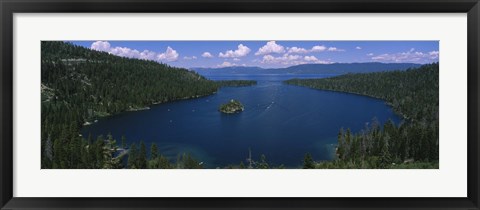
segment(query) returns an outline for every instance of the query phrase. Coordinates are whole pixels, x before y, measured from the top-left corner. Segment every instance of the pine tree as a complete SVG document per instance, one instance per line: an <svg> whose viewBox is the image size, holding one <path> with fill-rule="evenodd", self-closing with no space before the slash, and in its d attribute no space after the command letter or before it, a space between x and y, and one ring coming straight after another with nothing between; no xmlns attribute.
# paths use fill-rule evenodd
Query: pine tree
<svg viewBox="0 0 480 210"><path fill-rule="evenodd" d="M105 141L102 135L101 135L97 137L97 141L95 143L95 149L94 154L95 152L96 161L95 168L102 168L104 163L104 149Z"/></svg>
<svg viewBox="0 0 480 210"><path fill-rule="evenodd" d="M258 167L256 168L263 169L267 169L269 168L269 164L267 162L266 157L263 153L260 158L260 162L258 163Z"/></svg>
<svg viewBox="0 0 480 210"><path fill-rule="evenodd" d="M315 167L313 159L310 153L306 153L304 158L303 165L303 169L314 169Z"/></svg>
<svg viewBox="0 0 480 210"><path fill-rule="evenodd" d="M114 156L117 151L118 147L115 140L113 140L113 137L109 137L106 144L104 148L104 161L103 168L106 169L118 169L122 167L121 162L120 164L120 159Z"/></svg>
<svg viewBox="0 0 480 210"><path fill-rule="evenodd" d="M344 132L342 127L339 131L337 139L338 143L338 145L336 149L336 153L338 158L341 159L345 158L344 157L344 151L345 147L344 138Z"/></svg>
<svg viewBox="0 0 480 210"><path fill-rule="evenodd" d="M130 147L128 156L127 167L131 169L140 168L137 165L138 152L136 147L135 143L132 143Z"/></svg>
<svg viewBox="0 0 480 210"><path fill-rule="evenodd" d="M157 159L152 159L147 162L147 168L150 169L158 169L159 167L159 158L155 158Z"/></svg>
<svg viewBox="0 0 480 210"><path fill-rule="evenodd" d="M190 153L185 154L185 152L182 156L181 161L184 169L201 169L202 167L202 165L196 160L192 157Z"/></svg>
<svg viewBox="0 0 480 210"><path fill-rule="evenodd" d="M54 149L53 166L51 166L55 169L63 168L64 156L63 146L60 139L58 139L54 141Z"/></svg>
<svg viewBox="0 0 480 210"><path fill-rule="evenodd" d="M350 151L352 146L351 141L352 141L351 138L351 132L349 128L347 128L345 136L345 144L344 153L345 153L344 155L346 159L351 159L351 151Z"/></svg>
<svg viewBox="0 0 480 210"><path fill-rule="evenodd" d="M241 169L245 169L245 166L242 160L239 165L240 170Z"/></svg>
<svg viewBox="0 0 480 210"><path fill-rule="evenodd" d="M92 136L90 133L88 136L87 142L89 145L93 144Z"/></svg>
<svg viewBox="0 0 480 210"><path fill-rule="evenodd" d="M381 153L381 168L385 168L389 166L392 161L391 160L391 155L389 151L389 142L390 138L388 134L385 134L383 138L383 143Z"/></svg>
<svg viewBox="0 0 480 210"><path fill-rule="evenodd" d="M146 147L143 141L141 141L140 144L140 150L139 154L137 158L137 165L139 169L146 169L147 167L147 160Z"/></svg>
<svg viewBox="0 0 480 210"><path fill-rule="evenodd" d="M51 166L53 159L53 147L50 134L49 134L45 143L44 151L45 163L45 168L50 168L53 166Z"/></svg>
<svg viewBox="0 0 480 210"><path fill-rule="evenodd" d="M164 169L170 169L174 167L171 165L169 160L167 160L169 159L163 156L161 156L157 159L159 159L159 168Z"/></svg>
<svg viewBox="0 0 480 210"><path fill-rule="evenodd" d="M87 148L87 142L84 140L82 140L80 146L80 151L81 161L79 167L81 169L89 168L88 166L89 160L89 156Z"/></svg>
<svg viewBox="0 0 480 210"><path fill-rule="evenodd" d="M156 159L158 156L158 149L156 144L154 143L152 143L150 151L150 155L151 153L150 158L151 160Z"/></svg>
<svg viewBox="0 0 480 210"><path fill-rule="evenodd" d="M69 145L69 164L68 168L77 168L81 158L80 155L80 144L81 139L74 137L70 140Z"/></svg>

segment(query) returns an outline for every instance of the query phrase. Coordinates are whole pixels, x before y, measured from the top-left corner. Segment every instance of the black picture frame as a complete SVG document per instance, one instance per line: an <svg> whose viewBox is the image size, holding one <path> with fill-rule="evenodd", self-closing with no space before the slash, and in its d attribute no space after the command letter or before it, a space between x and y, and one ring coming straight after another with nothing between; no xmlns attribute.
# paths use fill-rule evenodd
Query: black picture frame
<svg viewBox="0 0 480 210"><path fill-rule="evenodd" d="M0 156L0 203L1 209L162 209L271 209L275 208L290 209L388 209L479 209L479 167L480 151L478 140L480 130L478 122L479 116L479 51L479 20L480 6L478 0L338 0L252 0L248 1L232 0L228 1L214 0L112 0L85 1L49 0L0 0L1 14L1 55L0 60L1 68L0 96L1 100L0 107ZM254 12L277 13L281 12L296 13L430 13L468 13L468 19L468 181L468 196L463 198L328 198L167 198L17 198L12 196L13 190L13 111L16 107L13 103L13 19L14 13L158 13L199 13L203 12L220 13L241 13Z"/></svg>

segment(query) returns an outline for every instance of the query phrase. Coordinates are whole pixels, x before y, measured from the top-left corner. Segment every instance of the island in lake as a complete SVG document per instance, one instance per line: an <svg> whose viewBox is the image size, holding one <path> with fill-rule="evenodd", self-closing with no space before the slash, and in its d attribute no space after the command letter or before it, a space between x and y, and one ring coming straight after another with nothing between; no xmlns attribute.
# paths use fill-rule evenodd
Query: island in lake
<svg viewBox="0 0 480 210"><path fill-rule="evenodd" d="M210 41L41 41L41 169L400 169L439 169L439 41Z"/></svg>
<svg viewBox="0 0 480 210"><path fill-rule="evenodd" d="M244 106L241 104L242 103L236 100L232 99L231 98L230 102L226 103L227 104L222 104L219 109L219 111L223 113L230 114L236 113L244 111Z"/></svg>

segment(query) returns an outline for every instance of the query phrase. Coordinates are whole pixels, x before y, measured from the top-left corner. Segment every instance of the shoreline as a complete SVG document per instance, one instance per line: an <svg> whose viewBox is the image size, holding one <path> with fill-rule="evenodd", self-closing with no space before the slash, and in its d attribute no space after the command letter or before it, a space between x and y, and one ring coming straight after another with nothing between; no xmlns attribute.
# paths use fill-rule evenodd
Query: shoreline
<svg viewBox="0 0 480 210"><path fill-rule="evenodd" d="M88 126L93 124L99 121L100 119L117 115L122 114L128 112L133 112L150 110L153 106L171 102L181 101L182 100L195 99L204 97L216 94L217 92L218 94L218 88L216 91L211 93L212 94L198 95L187 97L181 98L168 101L158 101L154 102L147 106L138 108L134 108L130 107L129 109L122 111L118 113L113 114L109 113L106 115L100 116L93 119L93 121L86 121L83 123L81 128L85 127L83 126Z"/></svg>
<svg viewBox="0 0 480 210"><path fill-rule="evenodd" d="M286 81L284 81L285 84L299 87L303 87L315 90L327 91L332 92L343 93L347 94L351 94L359 96L368 97L374 99L380 100L390 107L393 112L398 116L402 118L402 120L406 120L407 121L411 120L409 117L404 114L397 111L393 108L392 103L385 100L385 99L369 95L365 95L360 93L344 91L339 90L325 89L314 88L312 87L302 85L290 84L286 83Z"/></svg>

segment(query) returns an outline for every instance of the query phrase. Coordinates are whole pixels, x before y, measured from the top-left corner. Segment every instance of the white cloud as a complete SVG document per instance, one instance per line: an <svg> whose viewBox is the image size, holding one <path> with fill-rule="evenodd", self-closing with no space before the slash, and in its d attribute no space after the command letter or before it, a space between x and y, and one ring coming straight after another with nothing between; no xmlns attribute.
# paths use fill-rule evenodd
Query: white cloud
<svg viewBox="0 0 480 210"><path fill-rule="evenodd" d="M316 45L309 49L298 47L287 47L286 49L288 54L304 54L316 52L330 51L333 52L340 52L345 51L344 49L340 49L335 47L327 47L323 45ZM284 53L286 48L280 45L279 45L274 41L270 41L256 52L255 55L266 55L276 53Z"/></svg>
<svg viewBox="0 0 480 210"><path fill-rule="evenodd" d="M100 51L107 52L111 54L124 57L141 59L148 60L161 61L165 61L169 62L178 60L179 55L176 50L172 49L171 47L167 47L166 51L163 53L158 53L153 51L145 50L141 52L139 50L133 49L126 47L116 47L112 48L110 43L106 41L97 41L92 44L90 48L94 50Z"/></svg>
<svg viewBox="0 0 480 210"><path fill-rule="evenodd" d="M234 58L233 61L240 61L242 59L236 58Z"/></svg>
<svg viewBox="0 0 480 210"><path fill-rule="evenodd" d="M329 46L328 51L332 51L339 52L345 51L346 50L335 48L337 47L330 47Z"/></svg>
<svg viewBox="0 0 480 210"><path fill-rule="evenodd" d="M216 66L220 68L227 67L242 66L246 66L246 64L243 64L239 65L235 63L231 63L226 61L221 64L220 64Z"/></svg>
<svg viewBox="0 0 480 210"><path fill-rule="evenodd" d="M304 54L314 52L332 51L338 51L336 52L345 51L344 49L340 49L335 47L327 47L323 45L316 45L318 46L313 46L310 50L303 48L294 47L288 48L288 53ZM362 49L359 47L357 47L358 50L358 48Z"/></svg>
<svg viewBox="0 0 480 210"><path fill-rule="evenodd" d="M109 42L103 41L97 41L93 43L92 42L91 49L93 49L99 51L109 52L111 46Z"/></svg>
<svg viewBox="0 0 480 210"><path fill-rule="evenodd" d="M437 51L423 52L415 51L414 47L409 50L410 51L397 53L389 54L388 53L375 56L371 57L371 59L375 61L396 62L409 62L422 63L426 63L433 62L439 58L439 52Z"/></svg>
<svg viewBox="0 0 480 210"><path fill-rule="evenodd" d="M275 43L277 42L273 41L268 41L266 45L262 46L255 54L256 55L264 55L274 53L280 54L278 53L283 53L285 52L285 48L282 46Z"/></svg>
<svg viewBox="0 0 480 210"><path fill-rule="evenodd" d="M140 53L140 59L151 60L155 60L156 54L158 54L152 51L144 50L144 51Z"/></svg>
<svg viewBox="0 0 480 210"><path fill-rule="evenodd" d="M194 60L198 58L196 56L192 56L190 57L186 56L182 58L185 60Z"/></svg>
<svg viewBox="0 0 480 210"><path fill-rule="evenodd" d="M305 56L304 59L305 61L314 62L318 61L318 59L314 56Z"/></svg>
<svg viewBox="0 0 480 210"><path fill-rule="evenodd" d="M372 53L368 53L367 56L371 57L371 56L375 55Z"/></svg>
<svg viewBox="0 0 480 210"><path fill-rule="evenodd" d="M314 56L305 56L304 59L306 61L309 63L324 64L330 64L334 62L329 61L319 60Z"/></svg>
<svg viewBox="0 0 480 210"><path fill-rule="evenodd" d="M316 61L313 63L320 64L330 64L335 63L331 61L319 60L317 61Z"/></svg>
<svg viewBox="0 0 480 210"><path fill-rule="evenodd" d="M261 59L261 63L267 64L271 64L292 65L296 65L312 63L319 63L324 64L333 63L329 61L318 60L315 56L307 56L303 57L299 55L291 55L287 53L282 56L274 57L276 56L268 55L264 55L262 61Z"/></svg>
<svg viewBox="0 0 480 210"><path fill-rule="evenodd" d="M166 51L165 52L160 54L157 56L159 60L171 61L175 61L177 60L179 55L176 50L173 49L169 46L168 46Z"/></svg>
<svg viewBox="0 0 480 210"><path fill-rule="evenodd" d="M290 48L288 48L288 53L295 53L302 54L307 53L310 51L304 48L292 47Z"/></svg>
<svg viewBox="0 0 480 210"><path fill-rule="evenodd" d="M234 65L236 64L232 63L226 61L221 64L217 65L219 67L227 67L236 66Z"/></svg>
<svg viewBox="0 0 480 210"><path fill-rule="evenodd" d="M302 58L302 56L297 55L293 55L285 54L284 55L279 57L275 57L271 55L267 55L263 56L262 64L263 63L275 63L288 64L292 61L298 60Z"/></svg>
<svg viewBox="0 0 480 210"><path fill-rule="evenodd" d="M213 58L213 55L209 52L204 52L201 56L205 58Z"/></svg>
<svg viewBox="0 0 480 210"><path fill-rule="evenodd" d="M219 57L224 58L234 58L243 57L247 55L251 50L246 46L242 45L244 44L239 44L241 45L238 45L238 49L234 51L233 50L229 50L224 53L219 53Z"/></svg>
<svg viewBox="0 0 480 210"><path fill-rule="evenodd" d="M433 51L429 52L429 54L433 60L434 59L435 59L439 57L439 51Z"/></svg>
<svg viewBox="0 0 480 210"><path fill-rule="evenodd" d="M107 52L108 52L115 55L124 57L135 58L140 58L140 52L137 50L125 47L116 47L114 48L109 48ZM150 52L149 50L148 52Z"/></svg>
<svg viewBox="0 0 480 210"><path fill-rule="evenodd" d="M267 55L263 56L262 64L263 63L269 63L274 61L275 59L275 57L271 55Z"/></svg>
<svg viewBox="0 0 480 210"><path fill-rule="evenodd" d="M359 46L358 45L355 49L359 50L363 49Z"/></svg>
<svg viewBox="0 0 480 210"><path fill-rule="evenodd" d="M327 47L322 45L320 46L313 46L311 50L309 51L314 52L321 52L326 50L327 48Z"/></svg>

